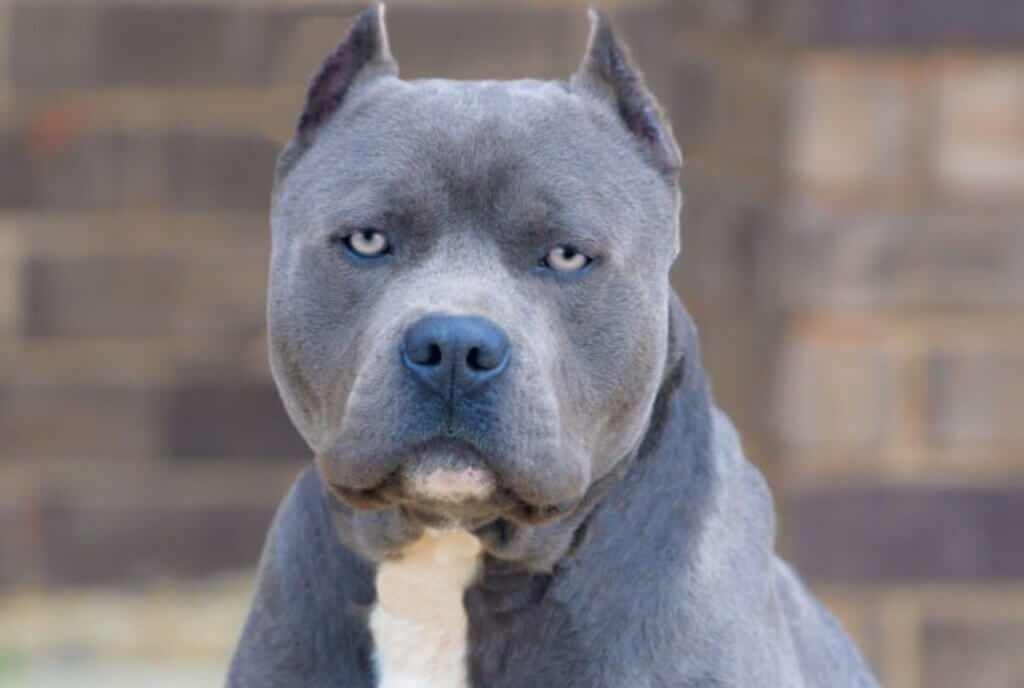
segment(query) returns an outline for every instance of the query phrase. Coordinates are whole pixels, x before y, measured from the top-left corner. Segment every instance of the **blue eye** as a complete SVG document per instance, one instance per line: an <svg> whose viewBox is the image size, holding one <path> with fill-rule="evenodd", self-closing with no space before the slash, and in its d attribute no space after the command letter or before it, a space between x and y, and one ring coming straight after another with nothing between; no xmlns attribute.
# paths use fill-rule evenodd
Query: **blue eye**
<svg viewBox="0 0 1024 688"><path fill-rule="evenodd" d="M339 240L349 252L361 258L375 258L390 252L391 245L384 233L375 229L370 228L357 231L342 237Z"/></svg>
<svg viewBox="0 0 1024 688"><path fill-rule="evenodd" d="M560 245L551 249L541 261L542 265L558 272L567 273L577 272L587 266L593 259L571 247L566 245Z"/></svg>

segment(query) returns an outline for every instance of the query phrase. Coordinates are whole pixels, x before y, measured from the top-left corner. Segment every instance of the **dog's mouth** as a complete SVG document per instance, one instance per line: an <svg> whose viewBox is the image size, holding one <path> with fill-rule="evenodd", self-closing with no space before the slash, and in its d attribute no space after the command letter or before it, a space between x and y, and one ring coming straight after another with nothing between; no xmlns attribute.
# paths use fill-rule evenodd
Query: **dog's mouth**
<svg viewBox="0 0 1024 688"><path fill-rule="evenodd" d="M579 500L572 500L556 504L537 505L519 496L513 488L503 484L499 476L491 470L476 449L461 441L446 438L433 440L408 452L410 458L371 488L353 488L337 483L329 483L329 489L340 499L354 509L362 511L373 511L399 506L411 517L429 527L461 527L472 531L502 518L524 525L539 525L559 518L571 511Z"/></svg>

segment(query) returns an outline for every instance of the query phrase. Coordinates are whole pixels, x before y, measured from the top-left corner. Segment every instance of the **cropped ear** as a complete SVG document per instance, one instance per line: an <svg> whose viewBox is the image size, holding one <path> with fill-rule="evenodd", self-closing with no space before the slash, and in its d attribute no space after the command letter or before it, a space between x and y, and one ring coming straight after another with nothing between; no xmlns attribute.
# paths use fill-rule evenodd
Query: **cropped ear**
<svg viewBox="0 0 1024 688"><path fill-rule="evenodd" d="M358 75L363 72L374 75L396 75L399 69L391 54L384 19L384 4L369 7L359 15L342 41L325 60L310 82L303 110L297 123L295 135L297 139L307 142L319 127L341 104L348 90Z"/></svg>
<svg viewBox="0 0 1024 688"><path fill-rule="evenodd" d="M646 87L641 74L631 63L626 48L617 41L607 15L592 7L589 11L591 30L587 48L579 69L570 81L573 88L590 94L614 107L628 131L633 135L650 161L658 170L667 175L675 175L682 163L681 154L672 134L671 129L656 100Z"/></svg>
<svg viewBox="0 0 1024 688"><path fill-rule="evenodd" d="M341 105L347 93L357 77L364 79L387 75L398 75L398 66L391 54L384 18L384 4L378 4L363 11L356 19L341 42L325 60L310 81L302 111L298 119L293 137L279 160L277 178L281 178L299 156L312 142L317 131Z"/></svg>

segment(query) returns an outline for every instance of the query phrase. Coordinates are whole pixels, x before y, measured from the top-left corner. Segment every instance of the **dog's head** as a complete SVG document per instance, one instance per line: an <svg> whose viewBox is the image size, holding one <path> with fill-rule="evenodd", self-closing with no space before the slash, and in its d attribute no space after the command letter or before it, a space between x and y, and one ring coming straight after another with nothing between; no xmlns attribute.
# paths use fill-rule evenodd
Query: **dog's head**
<svg viewBox="0 0 1024 688"><path fill-rule="evenodd" d="M269 317L272 368L287 409L312 450L325 485L358 510L400 507L423 522L454 521L471 528L501 517L529 523L559 517L640 443L665 369L669 303L668 270L678 251L679 153L668 127L603 15L592 13L592 32L581 67L568 82L401 80L389 50L381 7L365 11L313 80L293 139L280 158L274 201Z"/></svg>

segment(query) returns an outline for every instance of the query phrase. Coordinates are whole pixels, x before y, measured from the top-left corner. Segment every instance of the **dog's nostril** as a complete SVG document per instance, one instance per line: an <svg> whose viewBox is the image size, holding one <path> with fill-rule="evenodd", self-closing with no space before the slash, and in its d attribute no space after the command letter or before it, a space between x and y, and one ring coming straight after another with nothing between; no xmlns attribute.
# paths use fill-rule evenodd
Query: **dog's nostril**
<svg viewBox="0 0 1024 688"><path fill-rule="evenodd" d="M421 363L425 365L435 366L441 363L443 356L441 348L436 344L431 344L428 350L427 358L423 361Z"/></svg>
<svg viewBox="0 0 1024 688"><path fill-rule="evenodd" d="M406 354L411 361L418 365L432 367L441 364L443 357L442 347L435 343L427 343L416 346L412 346L407 348Z"/></svg>
<svg viewBox="0 0 1024 688"><path fill-rule="evenodd" d="M488 367L482 364L480 360L480 349L475 347L470 349L467 355L467 363L470 368L476 370L481 370L488 369Z"/></svg>
<svg viewBox="0 0 1024 688"><path fill-rule="evenodd" d="M499 367L505 355L506 350L502 347L473 347L468 352L466 358L466 364L472 370L480 372L484 372L492 370Z"/></svg>

